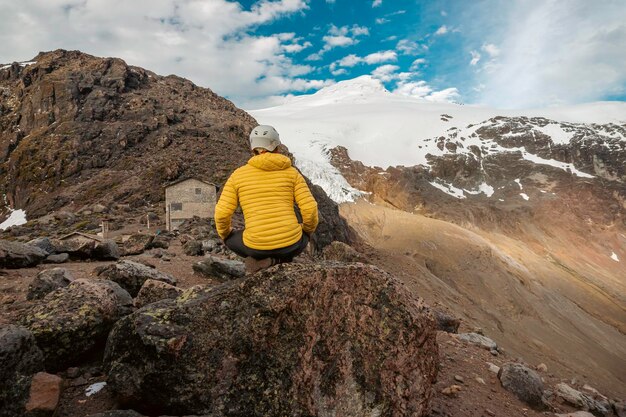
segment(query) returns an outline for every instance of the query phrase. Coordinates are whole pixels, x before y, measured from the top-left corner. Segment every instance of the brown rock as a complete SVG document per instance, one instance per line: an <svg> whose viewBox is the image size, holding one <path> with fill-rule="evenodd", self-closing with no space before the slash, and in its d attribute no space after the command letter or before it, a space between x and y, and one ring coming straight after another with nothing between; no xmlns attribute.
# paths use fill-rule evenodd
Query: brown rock
<svg viewBox="0 0 626 417"><path fill-rule="evenodd" d="M123 256L134 255L140 254L149 248L154 238L154 235L140 234L133 234L124 242L120 251Z"/></svg>
<svg viewBox="0 0 626 417"><path fill-rule="evenodd" d="M183 290L164 282L151 279L147 279L144 283L134 301L135 307L139 308L157 301L165 299L173 299L179 296L183 291Z"/></svg>
<svg viewBox="0 0 626 417"><path fill-rule="evenodd" d="M365 262L365 257L358 252L352 247L344 242L335 241L326 246L323 250L323 255L324 259L345 262Z"/></svg>
<svg viewBox="0 0 626 417"><path fill-rule="evenodd" d="M57 376L43 372L39 372L33 376L30 391L30 395L26 407L27 412L31 413L38 416L43 415L51 415L57 407L59 402L63 379Z"/></svg>

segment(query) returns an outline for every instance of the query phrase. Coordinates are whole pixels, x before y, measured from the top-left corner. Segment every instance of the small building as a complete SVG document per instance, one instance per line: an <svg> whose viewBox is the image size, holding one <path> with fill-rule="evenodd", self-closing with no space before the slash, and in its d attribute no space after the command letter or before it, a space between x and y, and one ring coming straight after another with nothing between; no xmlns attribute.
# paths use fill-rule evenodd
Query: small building
<svg viewBox="0 0 626 417"><path fill-rule="evenodd" d="M81 243L88 243L92 241L96 243L99 243L103 241L103 238L99 236L80 232L73 232L63 236L58 239L61 241L68 241L70 240L77 241Z"/></svg>
<svg viewBox="0 0 626 417"><path fill-rule="evenodd" d="M217 188L215 184L193 178L189 178L176 181L165 186L166 220L166 226L168 231L177 229L185 220L193 218L195 216L202 218L213 218L215 211L215 207L217 199Z"/></svg>

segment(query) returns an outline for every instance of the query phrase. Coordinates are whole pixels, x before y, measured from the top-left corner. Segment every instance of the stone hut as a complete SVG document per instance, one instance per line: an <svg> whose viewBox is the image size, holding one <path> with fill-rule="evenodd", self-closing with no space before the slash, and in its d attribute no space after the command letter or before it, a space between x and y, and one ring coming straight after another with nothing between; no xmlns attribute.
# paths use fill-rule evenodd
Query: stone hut
<svg viewBox="0 0 626 417"><path fill-rule="evenodd" d="M167 185L165 188L166 210L166 225L168 231L175 230L186 220L197 216L201 218L210 218L214 216L216 202L217 200L217 189L216 185L208 182L193 178L188 178L177 181Z"/></svg>

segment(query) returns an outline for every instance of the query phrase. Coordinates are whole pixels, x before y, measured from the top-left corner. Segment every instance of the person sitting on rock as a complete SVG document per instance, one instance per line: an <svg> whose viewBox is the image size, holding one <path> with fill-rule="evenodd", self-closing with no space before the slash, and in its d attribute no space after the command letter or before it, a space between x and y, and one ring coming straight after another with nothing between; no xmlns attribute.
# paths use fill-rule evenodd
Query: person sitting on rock
<svg viewBox="0 0 626 417"><path fill-rule="evenodd" d="M318 223L318 213L317 204L301 173L291 165L291 161L287 156L277 153L277 148L280 144L279 133L271 126L260 125L254 128L250 135L250 146L254 155L245 165L235 170L225 184L215 210L215 222L217 231L227 247L240 256L244 257L247 272L253 273L278 263L290 262L305 249ZM239 205L242 209L245 223L245 230L233 230L231 224L232 215ZM294 207L294 201L300 210L301 220L297 217Z"/></svg>

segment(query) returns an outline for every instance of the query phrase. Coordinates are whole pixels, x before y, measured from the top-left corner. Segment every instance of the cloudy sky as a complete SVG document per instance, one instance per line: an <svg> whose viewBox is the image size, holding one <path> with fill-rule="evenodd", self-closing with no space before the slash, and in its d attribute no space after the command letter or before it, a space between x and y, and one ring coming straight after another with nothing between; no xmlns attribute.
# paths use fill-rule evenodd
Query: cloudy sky
<svg viewBox="0 0 626 417"><path fill-rule="evenodd" d="M268 0L246 1L212 0L0 0L0 63L28 60L40 52L59 48L76 49L98 56L114 56L164 75L177 74L228 97L241 107L252 109L281 103L287 95L309 93L338 81L369 74L381 80L389 90L430 100L445 100L507 108L540 107L603 100L626 100L626 4L624 0L306 0Z"/></svg>

